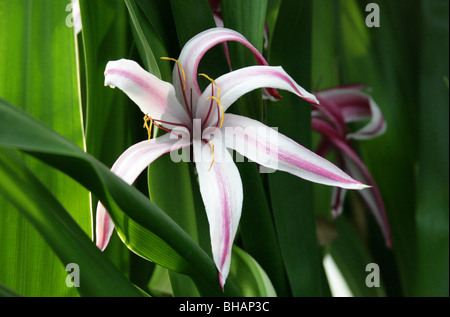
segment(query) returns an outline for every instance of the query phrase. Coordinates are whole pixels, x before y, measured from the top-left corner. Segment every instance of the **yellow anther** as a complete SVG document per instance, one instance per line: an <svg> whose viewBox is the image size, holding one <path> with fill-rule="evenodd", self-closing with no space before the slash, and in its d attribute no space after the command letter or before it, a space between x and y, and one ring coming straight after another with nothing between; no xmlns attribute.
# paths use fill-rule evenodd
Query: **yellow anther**
<svg viewBox="0 0 450 317"><path fill-rule="evenodd" d="M178 66L182 73L183 79L183 90L187 89L186 88L186 78L184 70L180 62L177 60L173 58L167 57L161 57L161 59L166 60L168 60L176 62Z"/></svg>
<svg viewBox="0 0 450 317"><path fill-rule="evenodd" d="M202 76L204 77L214 84L216 87L217 88L218 100L220 100L220 90L218 84L211 78L207 75L203 73L201 73L197 75Z"/></svg>
<svg viewBox="0 0 450 317"><path fill-rule="evenodd" d="M210 171L214 162L214 146L212 142L210 141L207 143L210 145L212 157L212 161L208 170L208 172Z"/></svg>
<svg viewBox="0 0 450 317"><path fill-rule="evenodd" d="M208 97L207 100L213 99L214 100L215 100L220 107L221 113L221 122L219 128L221 128L223 124L224 118L224 112L223 107L219 100L216 97L212 96L210 97Z"/></svg>
<svg viewBox="0 0 450 317"><path fill-rule="evenodd" d="M148 140L152 139L151 138L151 131L153 124L153 119L147 114L146 114L143 119L144 119L144 123L143 127L147 129L148 135ZM148 121L150 121L150 125L148 125Z"/></svg>

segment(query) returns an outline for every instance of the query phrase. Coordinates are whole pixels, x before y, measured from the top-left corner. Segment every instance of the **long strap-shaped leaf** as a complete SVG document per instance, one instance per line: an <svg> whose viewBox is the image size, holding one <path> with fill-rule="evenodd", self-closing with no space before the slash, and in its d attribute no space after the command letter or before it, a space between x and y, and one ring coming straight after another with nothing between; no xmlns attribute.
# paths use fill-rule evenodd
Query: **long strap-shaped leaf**
<svg viewBox="0 0 450 317"><path fill-rule="evenodd" d="M320 261L320 251L317 244L312 183L306 182L285 173L274 173L268 175L268 180L274 221L279 239L280 247L293 296L318 296L324 294ZM310 79L311 10L312 1L285 0L281 3L275 28L273 33L271 42L269 64L274 65L281 65L297 81L308 87ZM309 106L299 99L285 94L282 100L267 107L267 125L278 127L279 131L305 146L310 148L311 134ZM289 49L285 50L285 43L289 43Z"/></svg>
<svg viewBox="0 0 450 317"><path fill-rule="evenodd" d="M8 101L41 121L79 146L84 147L82 116L80 112L79 81L74 30L70 25L72 14L70 1L56 1L50 0L28 1L24 0L16 1L0 0L0 71L2 78L0 82L0 97ZM23 216L6 200L6 199L0 198L0 282L24 296L77 296L78 292L73 288L67 288L64 282L66 273L51 249ZM69 212L86 234L91 232L91 216L89 210L89 193L72 179L32 158L24 158L25 163Z"/></svg>
<svg viewBox="0 0 450 317"><path fill-rule="evenodd" d="M32 155L69 175L94 193L102 202L109 212L122 239L131 250L144 257L172 270L190 275L203 295L240 295L230 282L223 293L219 286L217 272L212 260L176 223L141 193L110 172L108 168L90 155L85 153L81 149L22 111L0 100L0 145L19 149ZM135 237L141 238L136 241Z"/></svg>
<svg viewBox="0 0 450 317"><path fill-rule="evenodd" d="M266 198L262 179L255 164L244 163L237 164L242 179L244 192L244 198L240 230L243 243L247 252L253 256L261 265L273 282L279 296L287 296L291 294L287 280L279 245L274 226L270 209ZM262 53L263 41L264 19L266 15L267 2L258 0L245 2L233 0L221 1L224 24L242 34ZM262 95L260 90L242 96L233 107L236 113L257 119L262 120ZM233 69L241 68L255 63L254 56L240 44L234 43L228 43L231 62ZM264 243L260 240L264 236Z"/></svg>
<svg viewBox="0 0 450 317"><path fill-rule="evenodd" d="M69 264L76 265L78 277L74 282L81 296L140 296L138 289L134 287L100 251L59 202L26 166L24 162L14 150L0 147L0 176L1 182L0 191L34 226L52 248L65 266Z"/></svg>
<svg viewBox="0 0 450 317"><path fill-rule="evenodd" d="M19 297L22 296L4 285L0 283L0 297Z"/></svg>

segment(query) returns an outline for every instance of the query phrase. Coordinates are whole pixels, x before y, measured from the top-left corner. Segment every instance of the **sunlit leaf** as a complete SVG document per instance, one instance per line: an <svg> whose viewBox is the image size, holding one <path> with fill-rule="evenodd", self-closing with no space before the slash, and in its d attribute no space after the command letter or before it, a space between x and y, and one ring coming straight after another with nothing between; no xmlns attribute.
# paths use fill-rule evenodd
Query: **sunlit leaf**
<svg viewBox="0 0 450 317"><path fill-rule="evenodd" d="M67 23L72 12L67 10L68 1L57 1L47 0L31 1L21 0L19 1L0 1L0 70L4 80L0 80L0 98L5 99L38 118L82 148L84 144L77 72L75 36L73 26ZM0 223L0 281L16 291L26 296L76 296L77 292L63 283L66 274L61 268L59 261L32 226L8 203L2 198L0 204L1 208ZM64 175L55 173L55 171L34 159L26 158L27 165L34 173L53 193L87 234L91 235L91 220L88 192ZM32 129L23 125L20 129ZM12 131L4 131L7 137Z"/></svg>
<svg viewBox="0 0 450 317"><path fill-rule="evenodd" d="M109 169L97 160L70 142L19 110L4 102L0 102L0 145L16 148L31 154L50 165L68 174L94 193L102 202L109 212L121 237L130 249L144 257L175 271L190 275L203 293L221 295L234 294L238 292L231 283L227 283L224 294L219 285L217 271L211 258L169 217L140 192L126 183L109 171ZM33 132L20 129L23 124L33 128Z"/></svg>
<svg viewBox="0 0 450 317"><path fill-rule="evenodd" d="M62 265L54 272L59 275L65 271L67 276L59 281L59 287L72 288L84 296L139 296L139 292L117 269L101 252L83 231L64 208L40 182L26 166L17 154L13 150L0 147L0 174L3 184L0 191L32 224L60 259ZM71 272L78 277L73 278L74 287L68 285L67 280ZM67 267L71 268L66 272Z"/></svg>
<svg viewBox="0 0 450 317"><path fill-rule="evenodd" d="M236 285L242 292L243 296L252 297L275 297L277 294L268 276L257 262L246 252L234 245L232 253L232 262L230 270L230 280L234 281Z"/></svg>

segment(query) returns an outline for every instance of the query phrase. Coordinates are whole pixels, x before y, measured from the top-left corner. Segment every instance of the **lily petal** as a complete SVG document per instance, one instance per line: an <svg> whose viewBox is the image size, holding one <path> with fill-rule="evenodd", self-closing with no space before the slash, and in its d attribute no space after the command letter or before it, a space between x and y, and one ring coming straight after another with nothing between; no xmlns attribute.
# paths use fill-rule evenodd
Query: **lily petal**
<svg viewBox="0 0 450 317"><path fill-rule="evenodd" d="M184 69L186 77L186 89L188 92L188 96L192 90L192 103L195 108L198 98L201 94L197 79L197 71L200 61L206 52L215 45L229 41L239 42L249 48L256 58L258 65L267 65L267 62L258 50L243 36L239 33L233 30L221 27L217 27L215 28L209 29L200 33L188 41L183 48L178 59ZM182 96L183 90L183 83L175 79L179 78L178 73L178 67L176 64L173 71L173 83L178 96ZM276 95L276 92L272 91L270 93Z"/></svg>
<svg viewBox="0 0 450 317"><path fill-rule="evenodd" d="M333 186L351 189L362 189L367 187L367 186L355 180L345 173L335 165L300 145L291 139L266 126L258 121L241 116L232 114L225 114L223 127L226 147L231 148L259 164L269 168L285 171L304 179L318 183Z"/></svg>
<svg viewBox="0 0 450 317"><path fill-rule="evenodd" d="M387 247L392 248L392 240L389 223L387 217L385 207L383 203L382 197L378 187L364 164L357 156L352 155L352 157L344 155L344 159L346 167L350 174L363 180L372 187L359 193L367 206L375 218L377 222L380 227L385 239Z"/></svg>
<svg viewBox="0 0 450 317"><path fill-rule="evenodd" d="M219 280L223 289L228 275L230 266L232 245L238 226L241 214L243 198L243 191L241 179L237 168L230 155L219 139L214 139L213 141L215 159L211 166L213 155L209 144L205 144L201 142L194 142L194 157L198 174L200 190L205 207L209 224L213 258L219 272Z"/></svg>
<svg viewBox="0 0 450 317"><path fill-rule="evenodd" d="M356 177L372 187L359 193L377 221L384 235L388 247L391 247L392 243L391 234L385 208L381 195L377 186L369 171L356 152L350 147L346 141L341 139L334 129L325 121L318 119L312 119L312 128L316 131L320 133L332 143L340 152L345 168L352 176ZM335 207L338 211L339 206ZM340 203L342 204L342 198Z"/></svg>
<svg viewBox="0 0 450 317"><path fill-rule="evenodd" d="M333 149L333 146L330 141L326 138L322 138L316 148L314 152L320 156L323 157L327 156L329 152Z"/></svg>
<svg viewBox="0 0 450 317"><path fill-rule="evenodd" d="M111 169L112 172L129 184L133 183L146 167L163 154L189 146L191 141L183 139L178 139L169 133L160 137L153 139L140 142L130 147L120 156ZM114 226L111 219L103 205L99 202L97 206L96 219L96 244L103 251L109 242Z"/></svg>
<svg viewBox="0 0 450 317"><path fill-rule="evenodd" d="M146 71L138 64L131 60L122 59L108 62L105 71L105 84L113 88L117 87L127 94L139 107L142 112L149 115L154 119L170 122L176 125L181 125L190 126L190 120L186 110L178 101L175 95L174 87L169 83L163 81Z"/></svg>
<svg viewBox="0 0 450 317"><path fill-rule="evenodd" d="M334 218L336 218L340 215L342 214L343 206L343 204L347 190L339 187L333 187L332 196L332 201L331 206L332 204L332 214Z"/></svg>
<svg viewBox="0 0 450 317"><path fill-rule="evenodd" d="M318 104L319 102L315 96L307 91L299 85L284 71L282 67L262 66L249 66L223 75L215 81L221 92L220 100L224 112L239 98L243 95L258 88L263 88L267 87L286 90L293 93L311 103ZM210 98L212 89L211 84L200 97L197 108L197 118L205 118L209 112L210 102ZM209 115L209 123L217 117L217 115ZM218 98L216 90L214 96ZM216 108L212 111L217 111Z"/></svg>
<svg viewBox="0 0 450 317"><path fill-rule="evenodd" d="M344 118L340 108L332 99L324 99L319 94L315 94L320 103L321 106L313 107L311 114L312 118L316 118L325 120L331 123L338 133L345 139L348 133L347 125Z"/></svg>
<svg viewBox="0 0 450 317"><path fill-rule="evenodd" d="M97 206L96 213L96 244L98 248L102 251L104 251L109 243L111 237L114 230L114 224L108 213L103 205L100 201Z"/></svg>
<svg viewBox="0 0 450 317"><path fill-rule="evenodd" d="M327 108L333 113L340 113L345 123L353 122L368 119L370 120L368 124L357 132L347 135L348 138L359 139L359 140L372 138L383 134L386 130L387 126L381 111L375 101L368 95L354 88L335 88L316 93L317 96L323 106Z"/></svg>
<svg viewBox="0 0 450 317"><path fill-rule="evenodd" d="M348 134L346 137L359 140L369 139L384 134L387 128L387 125L385 121L381 111L378 106L372 98L368 96L369 100L369 105L371 116L370 122L364 127L358 131L354 133Z"/></svg>
<svg viewBox="0 0 450 317"><path fill-rule="evenodd" d="M230 58L228 46L226 42L222 43L222 44L227 62L228 64L229 70L232 71L232 67ZM218 14L213 11L213 17L215 21L215 23L217 27L224 27L224 23L222 17ZM213 7L212 3L211 6L212 7Z"/></svg>

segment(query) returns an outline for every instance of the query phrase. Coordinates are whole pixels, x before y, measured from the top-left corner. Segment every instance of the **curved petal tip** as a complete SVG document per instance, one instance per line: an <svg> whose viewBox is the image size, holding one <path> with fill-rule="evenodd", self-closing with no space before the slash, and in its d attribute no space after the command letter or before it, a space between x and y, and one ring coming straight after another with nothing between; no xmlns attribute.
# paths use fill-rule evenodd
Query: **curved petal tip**
<svg viewBox="0 0 450 317"><path fill-rule="evenodd" d="M109 215L103 205L99 202L97 207L96 222L96 245L101 251L105 250L109 242L112 235L114 229L114 225Z"/></svg>

